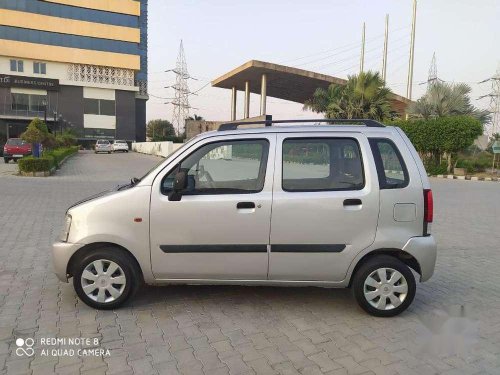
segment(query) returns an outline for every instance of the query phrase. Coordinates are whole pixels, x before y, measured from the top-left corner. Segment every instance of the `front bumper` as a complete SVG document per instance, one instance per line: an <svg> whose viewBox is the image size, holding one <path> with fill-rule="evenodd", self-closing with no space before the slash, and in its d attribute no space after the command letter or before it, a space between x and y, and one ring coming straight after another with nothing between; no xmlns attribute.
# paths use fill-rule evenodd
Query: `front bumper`
<svg viewBox="0 0 500 375"><path fill-rule="evenodd" d="M21 155L23 157L31 155L31 153L5 153L4 152L3 157L12 158L15 156L13 155Z"/></svg>
<svg viewBox="0 0 500 375"><path fill-rule="evenodd" d="M55 242L52 247L52 257L54 269L55 273L59 280L64 282L68 282L67 266L72 255L79 249L85 245L79 244L63 242Z"/></svg>
<svg viewBox="0 0 500 375"><path fill-rule="evenodd" d="M414 237L409 239L405 245L402 250L409 253L416 259L419 264L421 272L421 276L420 281L424 282L430 279L434 272L437 254L437 246L434 238L431 234L430 236Z"/></svg>

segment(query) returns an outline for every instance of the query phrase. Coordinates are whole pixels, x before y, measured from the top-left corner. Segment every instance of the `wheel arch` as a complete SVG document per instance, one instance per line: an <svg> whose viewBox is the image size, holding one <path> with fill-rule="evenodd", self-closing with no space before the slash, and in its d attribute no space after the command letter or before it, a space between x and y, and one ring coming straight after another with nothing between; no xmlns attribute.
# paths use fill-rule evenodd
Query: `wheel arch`
<svg viewBox="0 0 500 375"><path fill-rule="evenodd" d="M66 272L69 277L72 277L74 272L73 271L77 261L87 254L91 251L96 250L102 248L110 248L110 247L118 249L129 256L132 259L140 274L141 281L144 281L144 276L143 271L140 264L136 258L129 250L122 246L115 243L109 242L97 242L95 243L87 244L79 249L73 254L68 262Z"/></svg>
<svg viewBox="0 0 500 375"><path fill-rule="evenodd" d="M352 287L351 286L354 276L360 267L369 259L375 256L380 255L386 255L391 256L401 261L420 275L422 274L421 268L416 258L409 253L403 250L395 248L381 248L369 252L359 259L355 265L353 270L349 276L349 280L348 287Z"/></svg>

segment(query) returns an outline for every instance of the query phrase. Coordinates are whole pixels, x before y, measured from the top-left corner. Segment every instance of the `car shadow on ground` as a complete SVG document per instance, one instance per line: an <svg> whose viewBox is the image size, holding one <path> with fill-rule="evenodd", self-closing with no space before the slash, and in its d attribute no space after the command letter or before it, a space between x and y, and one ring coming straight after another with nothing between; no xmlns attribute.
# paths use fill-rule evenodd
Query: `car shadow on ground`
<svg viewBox="0 0 500 375"><path fill-rule="evenodd" d="M350 289L333 289L310 287L289 287L255 286L207 285L178 285L154 286L144 285L136 294L133 299L125 304L123 308L141 309L167 309L171 308L175 310L210 306L217 309L246 310L264 310L273 314L290 313L294 311L306 310L310 312L321 311L328 309L342 314L346 312L358 314L363 312L357 305Z"/></svg>

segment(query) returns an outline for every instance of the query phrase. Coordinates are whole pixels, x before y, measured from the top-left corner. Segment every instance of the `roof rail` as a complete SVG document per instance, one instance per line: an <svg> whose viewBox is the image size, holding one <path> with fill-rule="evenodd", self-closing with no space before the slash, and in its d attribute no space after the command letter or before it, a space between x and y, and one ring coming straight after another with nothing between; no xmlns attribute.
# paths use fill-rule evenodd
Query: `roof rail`
<svg viewBox="0 0 500 375"><path fill-rule="evenodd" d="M295 119L293 120L269 120L249 121L233 122L221 124L218 129L218 131L236 130L239 126L248 125L259 125L272 126L272 124L300 123L327 123L331 125L340 124L361 124L368 127L385 127L385 125L375 120L369 119Z"/></svg>

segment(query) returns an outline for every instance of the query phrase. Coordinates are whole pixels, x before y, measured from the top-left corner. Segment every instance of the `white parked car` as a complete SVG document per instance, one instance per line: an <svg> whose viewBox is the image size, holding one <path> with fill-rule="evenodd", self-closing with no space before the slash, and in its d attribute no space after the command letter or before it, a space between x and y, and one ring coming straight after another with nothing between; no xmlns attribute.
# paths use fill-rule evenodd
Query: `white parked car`
<svg viewBox="0 0 500 375"><path fill-rule="evenodd" d="M83 302L97 309L114 309L131 297L143 281L149 284L223 284L327 287L332 288L351 287L360 306L369 313L378 316L394 316L405 310L415 297L416 287L415 272L423 282L433 275L436 258L436 244L431 232L433 201L427 174L416 150L401 129L369 120L311 120L310 122L344 123L338 126L277 126L251 127L251 123L222 124L218 131L203 133L190 140L142 178L77 203L67 210L64 230L59 241L53 245L54 268L59 279L66 282L72 277L75 290ZM344 125L360 122L365 125Z"/></svg>
<svg viewBox="0 0 500 375"><path fill-rule="evenodd" d="M129 147L127 142L123 140L115 140L113 144L113 151L116 152L127 152L129 151Z"/></svg>
<svg viewBox="0 0 500 375"><path fill-rule="evenodd" d="M99 140L96 142L95 149L95 153L103 152L110 153L113 151L113 145L107 140Z"/></svg>

